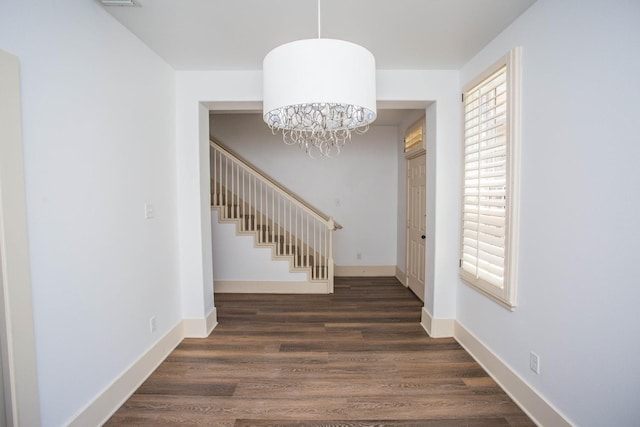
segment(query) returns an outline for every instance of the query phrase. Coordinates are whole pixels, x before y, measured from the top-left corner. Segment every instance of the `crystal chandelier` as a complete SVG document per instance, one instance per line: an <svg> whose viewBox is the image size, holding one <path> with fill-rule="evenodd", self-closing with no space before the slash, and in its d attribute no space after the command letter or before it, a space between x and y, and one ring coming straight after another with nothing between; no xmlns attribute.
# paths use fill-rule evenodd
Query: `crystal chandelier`
<svg viewBox="0 0 640 427"><path fill-rule="evenodd" d="M263 118L274 134L281 130L284 143L291 145L297 145L314 158L319 154L328 157L333 157L339 154L344 144L351 139L352 131L361 134L367 131L369 126L376 118L375 60L371 52L360 46L346 41L320 38L320 0L318 0L318 38L295 41L277 47L266 55L263 62Z"/></svg>

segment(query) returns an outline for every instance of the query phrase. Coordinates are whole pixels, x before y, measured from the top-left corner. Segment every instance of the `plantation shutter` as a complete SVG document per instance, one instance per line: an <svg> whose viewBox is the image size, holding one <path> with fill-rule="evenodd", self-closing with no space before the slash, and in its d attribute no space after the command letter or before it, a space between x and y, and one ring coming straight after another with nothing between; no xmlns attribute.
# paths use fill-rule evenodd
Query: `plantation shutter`
<svg viewBox="0 0 640 427"><path fill-rule="evenodd" d="M507 68L505 64L464 94L464 167L461 272L463 278L485 287L489 286L502 289L505 283L505 259L507 236L508 153L507 106Z"/></svg>
<svg viewBox="0 0 640 427"><path fill-rule="evenodd" d="M405 134L404 142L405 148L405 154L417 148L424 148L424 133L425 121L424 117L415 123L408 128Z"/></svg>

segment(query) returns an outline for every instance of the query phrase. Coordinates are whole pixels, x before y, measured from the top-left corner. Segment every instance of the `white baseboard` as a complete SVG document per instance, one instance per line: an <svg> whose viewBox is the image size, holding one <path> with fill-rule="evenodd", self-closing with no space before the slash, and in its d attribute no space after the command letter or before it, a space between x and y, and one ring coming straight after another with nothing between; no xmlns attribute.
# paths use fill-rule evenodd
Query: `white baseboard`
<svg viewBox="0 0 640 427"><path fill-rule="evenodd" d="M205 318L197 318L183 319L183 336L190 338L204 338L208 337L217 324L217 314L216 309L214 306L208 314L207 314Z"/></svg>
<svg viewBox="0 0 640 427"><path fill-rule="evenodd" d="M214 328L218 325L217 318L217 310L215 306L210 310L206 318L206 325L207 337L210 335Z"/></svg>
<svg viewBox="0 0 640 427"><path fill-rule="evenodd" d="M264 293L287 294L325 294L329 293L327 282L304 282L272 281L215 281L214 286L215 293Z"/></svg>
<svg viewBox="0 0 640 427"><path fill-rule="evenodd" d="M455 321L454 319L440 318L433 318L429 312L423 307L421 317L421 324L431 338L437 338L454 337L454 327Z"/></svg>
<svg viewBox="0 0 640 427"><path fill-rule="evenodd" d="M93 400L86 406L65 425L72 427L79 427L103 425L122 405L148 377L166 358L169 354L183 340L183 325L180 321L176 326L169 331L143 354Z"/></svg>
<svg viewBox="0 0 640 427"><path fill-rule="evenodd" d="M571 427L572 423L547 401L484 344L463 326L456 321L454 325L454 337L460 344L489 374L515 402L538 426Z"/></svg>
<svg viewBox="0 0 640 427"><path fill-rule="evenodd" d="M334 276L343 277L373 277L377 276L386 277L394 277L396 270L396 266L386 266L382 265L368 266L363 265L347 266L340 266L336 265L334 271Z"/></svg>
<svg viewBox="0 0 640 427"><path fill-rule="evenodd" d="M403 272L399 266L396 266L395 269L395 276L402 285L406 287L408 286L407 283L407 279L406 274L404 271Z"/></svg>

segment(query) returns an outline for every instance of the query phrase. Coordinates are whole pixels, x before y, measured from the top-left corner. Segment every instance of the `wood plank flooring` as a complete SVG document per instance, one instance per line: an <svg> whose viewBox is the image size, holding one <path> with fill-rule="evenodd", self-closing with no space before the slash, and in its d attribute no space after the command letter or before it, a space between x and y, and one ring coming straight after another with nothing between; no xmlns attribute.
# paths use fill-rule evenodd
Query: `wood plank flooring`
<svg viewBox="0 0 640 427"><path fill-rule="evenodd" d="M235 427L294 427L420 426L429 427L522 427L535 425L453 339L430 339L420 325L421 302L394 278L337 278L333 295L291 295L215 294L219 325L207 339L185 339L106 424L110 426L130 425L141 426L181 425Z"/></svg>

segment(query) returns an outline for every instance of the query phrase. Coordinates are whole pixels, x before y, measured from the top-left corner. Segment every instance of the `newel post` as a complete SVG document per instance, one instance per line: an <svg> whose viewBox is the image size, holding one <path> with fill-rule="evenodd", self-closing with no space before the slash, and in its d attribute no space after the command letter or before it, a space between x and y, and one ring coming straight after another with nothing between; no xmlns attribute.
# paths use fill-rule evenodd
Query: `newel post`
<svg viewBox="0 0 640 427"><path fill-rule="evenodd" d="M335 223L332 217L329 217L327 225L329 232L329 248L328 271L328 293L334 293L334 270L333 247L333 236L335 229Z"/></svg>

